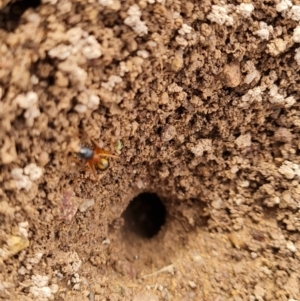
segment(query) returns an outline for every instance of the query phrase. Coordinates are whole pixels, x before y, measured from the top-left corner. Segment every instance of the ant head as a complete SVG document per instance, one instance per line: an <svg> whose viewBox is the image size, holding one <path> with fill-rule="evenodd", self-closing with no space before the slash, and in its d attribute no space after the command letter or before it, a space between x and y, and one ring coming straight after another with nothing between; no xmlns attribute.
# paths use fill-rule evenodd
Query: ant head
<svg viewBox="0 0 300 301"><path fill-rule="evenodd" d="M81 147L80 151L76 154L81 158L87 160L89 160L93 158L94 152L94 151L86 147Z"/></svg>

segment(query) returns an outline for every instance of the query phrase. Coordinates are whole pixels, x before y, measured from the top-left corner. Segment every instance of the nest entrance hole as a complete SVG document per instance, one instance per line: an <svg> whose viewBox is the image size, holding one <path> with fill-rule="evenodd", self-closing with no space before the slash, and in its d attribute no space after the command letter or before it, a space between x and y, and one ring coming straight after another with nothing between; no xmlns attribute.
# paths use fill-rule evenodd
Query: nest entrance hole
<svg viewBox="0 0 300 301"><path fill-rule="evenodd" d="M124 219L124 230L137 235L142 238L146 238L150 239L157 235L166 221L167 210L164 204L160 198L156 193L143 192L138 195L132 199L122 215Z"/></svg>

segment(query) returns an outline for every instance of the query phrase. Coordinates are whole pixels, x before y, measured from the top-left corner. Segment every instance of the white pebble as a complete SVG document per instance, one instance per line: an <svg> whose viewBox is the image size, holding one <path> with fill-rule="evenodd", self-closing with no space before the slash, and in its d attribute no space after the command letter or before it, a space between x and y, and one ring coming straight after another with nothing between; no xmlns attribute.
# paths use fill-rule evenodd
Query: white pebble
<svg viewBox="0 0 300 301"><path fill-rule="evenodd" d="M258 257L258 256L256 252L251 252L251 257L254 259Z"/></svg>
<svg viewBox="0 0 300 301"><path fill-rule="evenodd" d="M35 181L41 178L43 172L42 168L38 167L35 163L32 163L28 165L24 168L24 174L29 176L29 177L31 181Z"/></svg>
<svg viewBox="0 0 300 301"><path fill-rule="evenodd" d="M297 63L298 66L300 66L300 48L296 48L298 49L295 49L295 54L294 58Z"/></svg>
<svg viewBox="0 0 300 301"><path fill-rule="evenodd" d="M237 12L245 18L249 18L254 10L254 7L252 3L241 3L237 8Z"/></svg>
<svg viewBox="0 0 300 301"><path fill-rule="evenodd" d="M138 52L137 50L137 55L145 59L147 59L149 56L149 52L145 50L139 50ZM121 68L121 65L120 66Z"/></svg>
<svg viewBox="0 0 300 301"><path fill-rule="evenodd" d="M191 152L197 157L201 157L205 151L211 151L212 145L212 140L210 139L201 139L197 144L190 148Z"/></svg>
<svg viewBox="0 0 300 301"><path fill-rule="evenodd" d="M294 29L293 36L293 38L292 36L294 42L296 43L300 43L300 25L299 25Z"/></svg>
<svg viewBox="0 0 300 301"><path fill-rule="evenodd" d="M54 294L58 292L59 288L60 287L56 284L53 284L50 286L52 294Z"/></svg>
<svg viewBox="0 0 300 301"><path fill-rule="evenodd" d="M182 24L182 26L178 31L179 34L182 35L188 34L192 32L192 27L190 27L190 26L186 24Z"/></svg>
<svg viewBox="0 0 300 301"><path fill-rule="evenodd" d="M23 275L24 275L28 272L26 268L23 266L21 266L18 270L18 274Z"/></svg>
<svg viewBox="0 0 300 301"><path fill-rule="evenodd" d="M212 5L212 9L210 13L208 14L207 19L211 21L220 25L232 26L234 23L234 19L230 16L228 16L228 11L226 6Z"/></svg>
<svg viewBox="0 0 300 301"><path fill-rule="evenodd" d="M283 12L287 10L288 8L292 6L292 2L289 0L283 0L277 4L276 7L276 11L279 12Z"/></svg>
<svg viewBox="0 0 300 301"><path fill-rule="evenodd" d="M26 94L21 94L16 97L14 101L19 107L24 109L28 109L33 106L38 102L38 96L36 92L31 91Z"/></svg>
<svg viewBox="0 0 300 301"><path fill-rule="evenodd" d="M39 25L41 21L41 16L40 18L39 14L35 13L32 12L32 13L27 14L25 17L28 22L31 23L38 25Z"/></svg>
<svg viewBox="0 0 300 301"><path fill-rule="evenodd" d="M87 107L92 110L96 110L98 107L100 103L100 98L96 95L93 94L89 96L89 101L88 99Z"/></svg>
<svg viewBox="0 0 300 301"><path fill-rule="evenodd" d="M29 224L27 220L26 222L20 222L18 225L18 229L21 234L25 237L28 237L28 228Z"/></svg>
<svg viewBox="0 0 300 301"><path fill-rule="evenodd" d="M83 46L82 51L83 55L89 60L96 59L100 57L102 55L101 46L93 35L88 35L84 41L85 45Z"/></svg>
<svg viewBox="0 0 300 301"><path fill-rule="evenodd" d="M29 288L31 294L38 298L37 300L44 300L44 298L48 298L51 297L51 289L48 287L41 287L33 286Z"/></svg>
<svg viewBox="0 0 300 301"><path fill-rule="evenodd" d="M124 23L126 25L132 28L139 36L143 36L147 34L148 34L148 28L145 22L144 22L140 20L142 13L141 15L140 9L138 5L134 4L135 5L130 6L127 12L128 16L125 18Z"/></svg>
<svg viewBox="0 0 300 301"><path fill-rule="evenodd" d="M231 168L231 172L232 174L236 174L239 170L238 166L236 165Z"/></svg>
<svg viewBox="0 0 300 301"><path fill-rule="evenodd" d="M85 199L81 205L80 204L79 210L80 212L84 212L90 207L94 206L94 199L86 199L86 201Z"/></svg>
<svg viewBox="0 0 300 301"><path fill-rule="evenodd" d="M273 33L273 27L270 25L269 27L266 22L261 21L260 24L260 29L254 32L254 34L258 35L262 40L269 40L270 34Z"/></svg>
<svg viewBox="0 0 300 301"><path fill-rule="evenodd" d="M37 85L39 82L39 80L37 76L33 74L30 79L30 81L32 84L33 85Z"/></svg>
<svg viewBox="0 0 300 301"><path fill-rule="evenodd" d="M74 290L79 290L80 288L80 283L76 283L73 287Z"/></svg>
<svg viewBox="0 0 300 301"><path fill-rule="evenodd" d="M289 12L288 11L287 16L290 20L291 19L295 21L300 21L300 5L293 5Z"/></svg>
<svg viewBox="0 0 300 301"><path fill-rule="evenodd" d="M247 74L244 80L244 81L246 84L250 84L253 80L260 77L260 74L256 69L252 71Z"/></svg>
<svg viewBox="0 0 300 301"><path fill-rule="evenodd" d="M71 44L75 45L78 44L81 39L83 35L83 30L79 27L74 27L70 29L66 32L67 41L68 40Z"/></svg>
<svg viewBox="0 0 300 301"><path fill-rule="evenodd" d="M41 114L39 108L36 107L36 106L32 106L34 107L31 107L25 111L24 116L27 121L28 126L32 127L34 123L34 119L40 116Z"/></svg>
<svg viewBox="0 0 300 301"><path fill-rule="evenodd" d="M86 59L90 60L99 58L102 54L100 47L96 47L91 45L86 45L88 46L83 47L82 52Z"/></svg>
<svg viewBox="0 0 300 301"><path fill-rule="evenodd" d="M29 191L30 190L32 186L32 182L29 178L29 177L23 174L23 169L19 168L15 168L11 171L11 175L14 180L15 180L16 188L19 190L24 189L27 191Z"/></svg>
<svg viewBox="0 0 300 301"><path fill-rule="evenodd" d="M42 0L42 3L45 4L50 3L48 4L54 5L59 1L57 0Z"/></svg>
<svg viewBox="0 0 300 301"><path fill-rule="evenodd" d="M194 289L195 288L197 287L196 283L193 281L189 281L188 283L190 287Z"/></svg>
<svg viewBox="0 0 300 301"><path fill-rule="evenodd" d="M290 180L293 179L296 175L299 176L300 176L300 167L299 165L287 160L286 159L280 167L279 166L278 172L284 176L286 176L284 177Z"/></svg>
<svg viewBox="0 0 300 301"><path fill-rule="evenodd" d="M59 1L57 7L57 8L61 14L66 14L70 12L72 8L72 3L67 0L62 0L64 1Z"/></svg>
<svg viewBox="0 0 300 301"><path fill-rule="evenodd" d="M101 87L102 87L110 91L112 91L116 84L120 83L122 82L122 78L120 76L112 75L111 75L108 80L109 81L101 83Z"/></svg>
<svg viewBox="0 0 300 301"><path fill-rule="evenodd" d="M270 98L269 99L270 102L276 104L283 104L284 102L284 96L280 94L279 94L278 90L278 86L274 84L270 89L269 94Z"/></svg>
<svg viewBox="0 0 300 301"><path fill-rule="evenodd" d="M255 87L255 88L248 90L247 93L242 96L241 100L242 102L238 105L243 106L250 104L254 102L261 102L262 100L262 92L260 87Z"/></svg>
<svg viewBox="0 0 300 301"><path fill-rule="evenodd" d="M78 113L84 113L88 110L87 109L86 105L81 104L77 104L76 106L75 104L74 110Z"/></svg>
<svg viewBox="0 0 300 301"><path fill-rule="evenodd" d="M289 241L288 241L286 245L286 246L291 252L295 253L297 250L297 249L293 242Z"/></svg>
<svg viewBox="0 0 300 301"><path fill-rule="evenodd" d="M111 243L110 239L106 239L102 241L102 244L105 245L109 245Z"/></svg>
<svg viewBox="0 0 300 301"><path fill-rule="evenodd" d="M113 4L113 0L98 0L99 4L100 4L106 7L108 6L112 6Z"/></svg>
<svg viewBox="0 0 300 301"><path fill-rule="evenodd" d="M293 97L295 96L290 96L286 98L285 99L285 108L289 108L293 106L296 102L295 98Z"/></svg>
<svg viewBox="0 0 300 301"><path fill-rule="evenodd" d="M36 275L32 275L31 278L35 286L40 287L47 286L49 281L49 277L48 276Z"/></svg>
<svg viewBox="0 0 300 301"><path fill-rule="evenodd" d="M48 51L49 56L52 58L56 58L60 60L64 60L70 56L72 51L72 47L68 45L60 44Z"/></svg>

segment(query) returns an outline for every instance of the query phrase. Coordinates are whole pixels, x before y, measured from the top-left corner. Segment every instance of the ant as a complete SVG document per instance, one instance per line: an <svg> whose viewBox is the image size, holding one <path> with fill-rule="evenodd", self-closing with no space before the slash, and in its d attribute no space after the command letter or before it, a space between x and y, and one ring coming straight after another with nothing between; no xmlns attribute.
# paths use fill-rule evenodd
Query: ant
<svg viewBox="0 0 300 301"><path fill-rule="evenodd" d="M85 147L82 146L77 154L80 158L86 160L86 161L89 165L92 170L95 179L97 179L96 173L95 166L96 165L98 169L102 171L106 170L109 166L109 162L108 158L116 158L119 156L113 155L110 152L100 148L98 144L94 141L92 141L94 145L94 148L92 149Z"/></svg>

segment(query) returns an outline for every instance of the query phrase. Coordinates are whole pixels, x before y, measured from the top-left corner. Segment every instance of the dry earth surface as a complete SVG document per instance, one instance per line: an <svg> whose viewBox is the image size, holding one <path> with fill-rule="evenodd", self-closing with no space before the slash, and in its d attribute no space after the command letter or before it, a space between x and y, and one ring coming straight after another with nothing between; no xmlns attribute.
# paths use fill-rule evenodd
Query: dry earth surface
<svg viewBox="0 0 300 301"><path fill-rule="evenodd" d="M0 0L0 299L5 300L110 301L121 300L146 301L169 300L238 301L272 300L291 301L300 300L299 274L300 266L300 145L298 137L300 129L299 91L300 77L300 0L225 1L217 0L134 0ZM80 145L91 146L92 140L119 157L110 160L110 167L103 172L97 170L96 181L90 169L76 155Z"/></svg>

